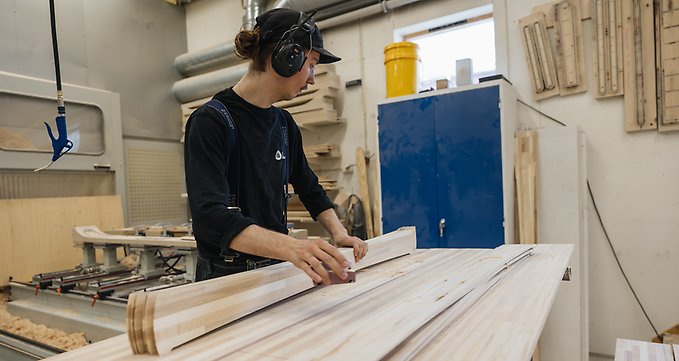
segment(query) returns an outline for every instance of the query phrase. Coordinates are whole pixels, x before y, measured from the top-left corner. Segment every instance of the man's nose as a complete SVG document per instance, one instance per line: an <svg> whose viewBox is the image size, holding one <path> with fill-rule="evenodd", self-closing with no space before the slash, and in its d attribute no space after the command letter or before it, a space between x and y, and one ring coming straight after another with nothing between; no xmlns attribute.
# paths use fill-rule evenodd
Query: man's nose
<svg viewBox="0 0 679 361"><path fill-rule="evenodd" d="M307 79L307 84L311 85L315 84L315 75L313 69L312 70L311 68L310 73Z"/></svg>

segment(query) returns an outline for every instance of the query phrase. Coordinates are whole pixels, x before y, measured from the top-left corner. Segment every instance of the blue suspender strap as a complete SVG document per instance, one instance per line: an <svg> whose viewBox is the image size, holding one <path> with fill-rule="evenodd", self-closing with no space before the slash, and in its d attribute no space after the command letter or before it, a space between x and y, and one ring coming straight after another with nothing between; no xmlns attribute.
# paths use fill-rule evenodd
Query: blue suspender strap
<svg viewBox="0 0 679 361"><path fill-rule="evenodd" d="M285 116L282 110L278 109L278 115L277 117L281 123L281 127L283 140L283 152L284 156L283 177L285 189L284 200L285 201L284 208L284 218L285 226L287 229L287 201L291 196L289 192L289 170L288 166L289 162L288 158L289 154L287 124Z"/></svg>
<svg viewBox="0 0 679 361"><path fill-rule="evenodd" d="M205 104L221 113L227 125L228 139L228 153L229 151L227 162L227 180L230 192L227 202L230 209L238 210L238 190L239 186L238 175L239 171L238 163L239 159L238 154L238 150L237 137L238 133L233 120L223 103L216 99L212 99Z"/></svg>

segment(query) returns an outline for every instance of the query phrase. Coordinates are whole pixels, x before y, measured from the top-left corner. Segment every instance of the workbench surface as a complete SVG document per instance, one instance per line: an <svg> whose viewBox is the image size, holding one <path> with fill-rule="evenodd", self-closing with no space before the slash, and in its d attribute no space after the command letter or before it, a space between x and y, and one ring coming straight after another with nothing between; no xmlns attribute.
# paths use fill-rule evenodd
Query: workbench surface
<svg viewBox="0 0 679 361"><path fill-rule="evenodd" d="M445 283L463 284L467 281L456 276L469 271L463 267L481 259L495 257L490 249L440 249L418 250L412 255L401 257L357 272L357 283L318 287L254 313L181 346L164 356L133 355L127 335L122 335L53 357L49 360L79 360L86 359L109 360L213 360L217 359L252 360L358 359L423 360L439 359L450 360L530 360L558 289L572 250L571 245L536 245L533 255L519 262L489 281L481 283L452 305L428 317L437 306L422 294L442 293L433 301L445 300L451 287ZM322 305L342 299L341 303L328 309ZM525 247L525 245L510 245L505 247Z"/></svg>

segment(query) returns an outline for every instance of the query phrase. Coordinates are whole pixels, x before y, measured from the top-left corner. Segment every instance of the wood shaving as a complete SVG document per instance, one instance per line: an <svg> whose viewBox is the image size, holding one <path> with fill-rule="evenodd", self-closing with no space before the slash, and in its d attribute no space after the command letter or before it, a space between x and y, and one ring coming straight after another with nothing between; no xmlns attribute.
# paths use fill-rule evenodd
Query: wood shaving
<svg viewBox="0 0 679 361"><path fill-rule="evenodd" d="M83 333L75 333L67 334L66 332L48 327L44 325L36 324L27 319L12 315L6 311L7 294L4 290L0 289L0 329L24 337L68 351L76 349L89 344Z"/></svg>

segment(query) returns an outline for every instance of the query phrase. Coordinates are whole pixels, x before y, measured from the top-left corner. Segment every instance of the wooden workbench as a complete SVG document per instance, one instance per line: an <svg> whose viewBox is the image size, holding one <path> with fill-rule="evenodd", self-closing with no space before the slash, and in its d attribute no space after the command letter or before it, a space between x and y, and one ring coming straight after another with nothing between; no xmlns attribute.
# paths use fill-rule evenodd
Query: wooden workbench
<svg viewBox="0 0 679 361"><path fill-rule="evenodd" d="M532 354L552 304L572 250L571 245L537 245L532 256L514 265L487 284L474 290L414 332L402 334L432 309L430 303L418 308L420 299L412 294L413 290L443 275L445 281L465 283L456 277L470 261L489 256L493 250L448 249L418 250L415 254L396 259L359 271L356 283L315 288L236 321L177 348L165 356L133 355L126 334L57 356L52 360L77 360L86 359L109 360L202 360L227 359L240 360L383 359L400 360L404 359L425 360L435 359L456 360L529 360ZM318 313L324 302L343 300L339 306ZM399 340L385 355L383 345ZM429 289L433 292L441 285L433 284Z"/></svg>

